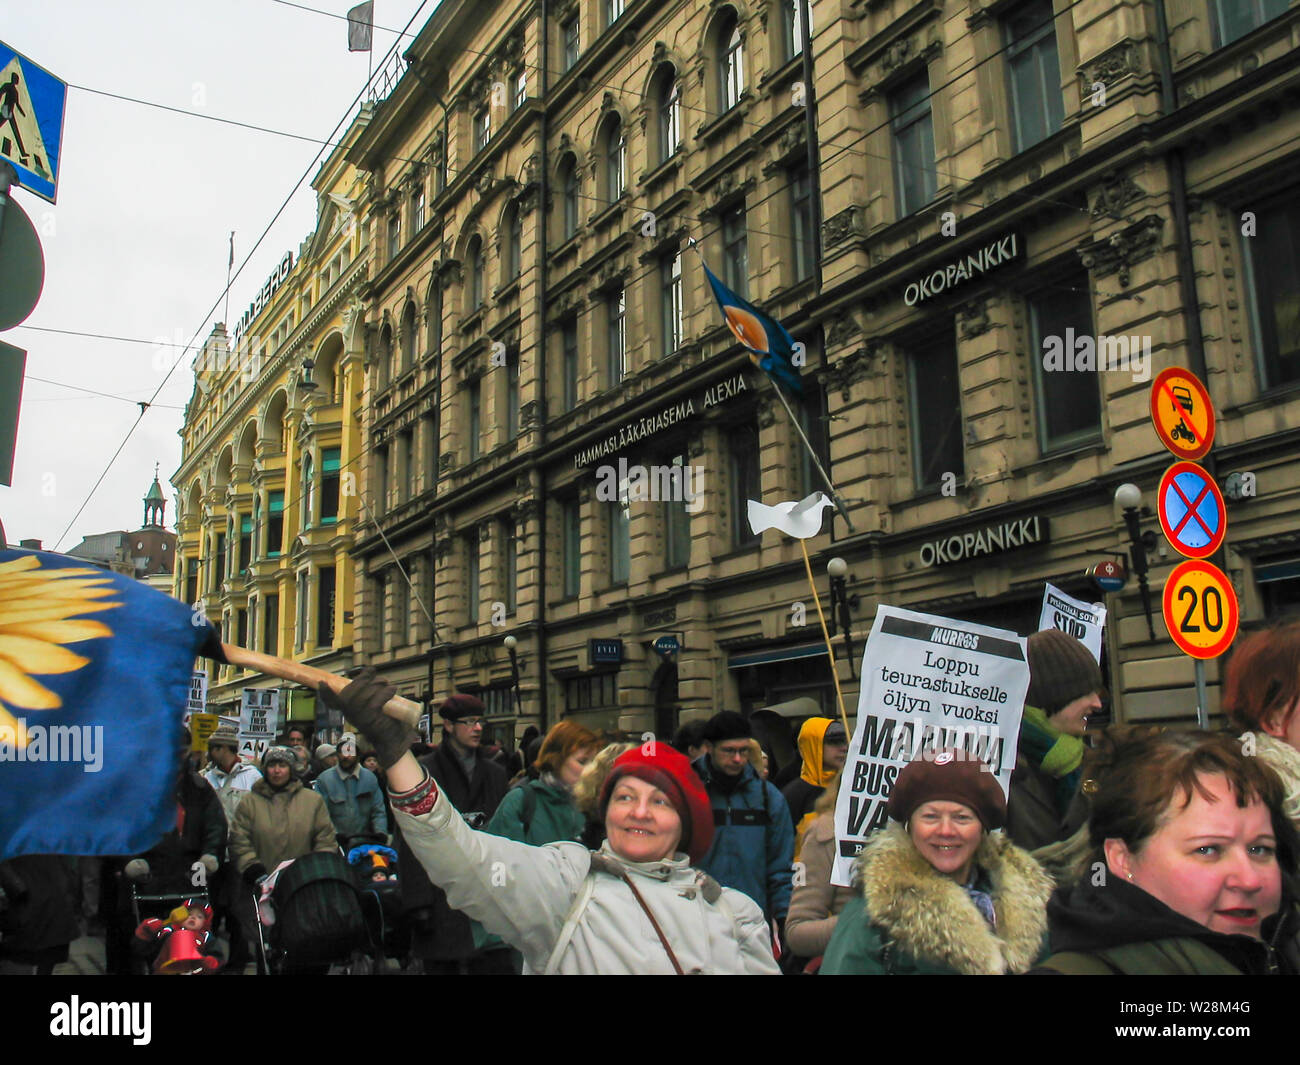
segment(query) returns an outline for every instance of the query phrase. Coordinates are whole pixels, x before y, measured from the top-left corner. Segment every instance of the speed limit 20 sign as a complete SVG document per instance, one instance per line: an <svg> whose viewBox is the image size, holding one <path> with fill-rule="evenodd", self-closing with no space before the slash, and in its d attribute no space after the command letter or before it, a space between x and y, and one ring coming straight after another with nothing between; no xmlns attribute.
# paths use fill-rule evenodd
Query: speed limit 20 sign
<svg viewBox="0 0 1300 1065"><path fill-rule="evenodd" d="M1181 650L1193 658L1204 659L1217 657L1225 651L1235 638L1239 622L1239 608L1231 582L1217 566L1202 560L1189 560L1177 565L1166 582L1163 595L1163 615L1169 633Z"/></svg>

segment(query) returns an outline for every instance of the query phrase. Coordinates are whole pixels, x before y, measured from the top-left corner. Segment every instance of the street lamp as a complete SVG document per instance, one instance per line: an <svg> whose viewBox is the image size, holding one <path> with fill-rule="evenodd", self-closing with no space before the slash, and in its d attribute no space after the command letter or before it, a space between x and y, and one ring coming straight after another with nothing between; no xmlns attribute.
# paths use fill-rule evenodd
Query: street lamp
<svg viewBox="0 0 1300 1065"><path fill-rule="evenodd" d="M856 593L849 595L846 588L847 564L842 558L836 557L829 560L826 568L830 579L831 601L829 631L832 636L837 632L837 612L839 628L842 628L847 657L852 679L857 680L851 636L852 620L850 610L858 607L860 600Z"/></svg>
<svg viewBox="0 0 1300 1065"><path fill-rule="evenodd" d="M1143 533L1139 524L1139 508L1142 503L1142 494L1140 489L1132 483L1124 483L1115 490L1115 502L1122 508L1130 543L1129 551L1133 572L1137 575L1143 606L1151 640L1155 640L1150 593L1147 577L1148 570L1147 551L1155 547L1156 541L1154 532Z"/></svg>
<svg viewBox="0 0 1300 1065"><path fill-rule="evenodd" d="M513 685L515 697L516 712L517 716L521 716L521 702L519 669L517 651L518 641L514 635L506 635L503 640L503 644L509 656L511 663Z"/></svg>

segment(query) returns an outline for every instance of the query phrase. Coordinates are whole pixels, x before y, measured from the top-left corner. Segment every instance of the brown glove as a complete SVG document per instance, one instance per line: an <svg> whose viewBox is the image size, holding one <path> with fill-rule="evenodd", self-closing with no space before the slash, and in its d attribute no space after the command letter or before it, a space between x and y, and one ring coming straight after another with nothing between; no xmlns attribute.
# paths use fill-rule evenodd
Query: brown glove
<svg viewBox="0 0 1300 1065"><path fill-rule="evenodd" d="M319 693L326 706L342 711L346 719L357 727L370 741L383 769L391 768L418 738L417 734L397 720L383 713L382 706L396 694L396 688L377 677L373 668L367 667L339 693L335 694L327 685L320 685Z"/></svg>

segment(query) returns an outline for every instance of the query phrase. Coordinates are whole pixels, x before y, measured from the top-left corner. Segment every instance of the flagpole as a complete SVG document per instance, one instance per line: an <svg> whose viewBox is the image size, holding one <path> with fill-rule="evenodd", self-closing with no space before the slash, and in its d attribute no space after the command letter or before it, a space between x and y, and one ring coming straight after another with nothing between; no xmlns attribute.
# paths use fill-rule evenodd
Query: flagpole
<svg viewBox="0 0 1300 1065"><path fill-rule="evenodd" d="M231 231L230 238L230 253L228 259L227 284L224 295L223 323L227 328L227 336L229 336L229 321L228 312L229 294L231 283L231 272L233 265L233 241L234 231Z"/></svg>
<svg viewBox="0 0 1300 1065"><path fill-rule="evenodd" d="M851 737L852 733L848 725L846 709L839 681L834 653L811 566L805 539L797 538L801 548L807 573L817 610L829 659L842 722L845 729L846 737Z"/></svg>
<svg viewBox="0 0 1300 1065"><path fill-rule="evenodd" d="M222 642L221 649L226 663L308 686L314 690L325 684L337 695L350 683L348 679L315 667ZM384 714L415 729L423 712L421 705L396 695L382 707Z"/></svg>
<svg viewBox="0 0 1300 1065"><path fill-rule="evenodd" d="M772 379L771 384L808 454L827 486L830 495L847 527L850 534L856 531L845 507L829 477L823 467L776 381Z"/></svg>
<svg viewBox="0 0 1300 1065"><path fill-rule="evenodd" d="M784 396L778 383L771 378L772 386L810 458L827 487L830 496L850 533L857 533L848 513L847 509L798 421ZM688 246L699 254L702 264L708 267L696 240L692 237L688 237ZM771 377L766 372L763 376Z"/></svg>

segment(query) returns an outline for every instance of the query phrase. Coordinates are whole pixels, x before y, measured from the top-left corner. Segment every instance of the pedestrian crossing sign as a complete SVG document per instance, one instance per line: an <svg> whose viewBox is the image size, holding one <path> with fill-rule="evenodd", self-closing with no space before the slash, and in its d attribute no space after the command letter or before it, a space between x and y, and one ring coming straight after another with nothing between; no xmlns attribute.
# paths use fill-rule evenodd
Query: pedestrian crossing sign
<svg viewBox="0 0 1300 1065"><path fill-rule="evenodd" d="M18 174L16 184L52 203L56 202L57 181L67 86L62 81L0 41L0 158L11 164Z"/></svg>

